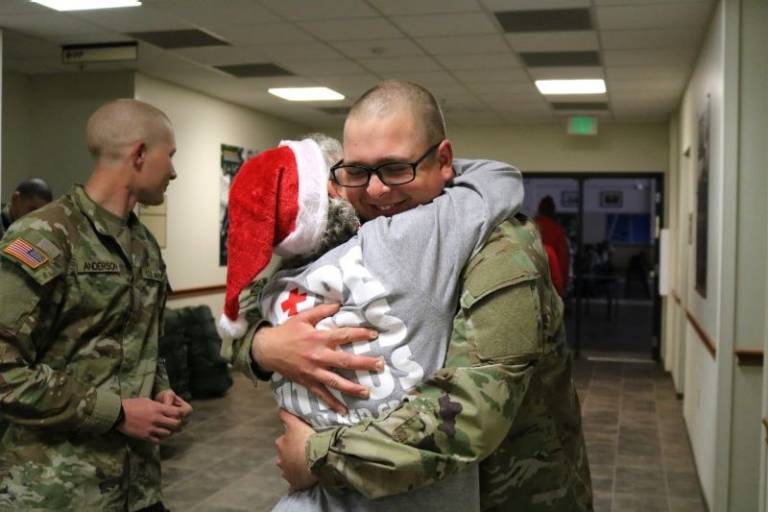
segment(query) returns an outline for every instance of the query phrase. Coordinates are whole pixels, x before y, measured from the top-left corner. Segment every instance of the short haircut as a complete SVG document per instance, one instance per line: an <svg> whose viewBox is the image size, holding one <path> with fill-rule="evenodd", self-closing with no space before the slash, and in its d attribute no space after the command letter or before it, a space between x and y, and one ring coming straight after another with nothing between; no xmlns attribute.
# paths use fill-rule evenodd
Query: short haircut
<svg viewBox="0 0 768 512"><path fill-rule="evenodd" d="M86 138L89 151L95 160L114 160L120 158L125 148L138 141L145 141L147 145L152 145L159 140L168 135L171 124L169 118L161 111L153 106L141 101L133 99L120 99L109 102L97 109L89 118L86 127Z"/></svg>
<svg viewBox="0 0 768 512"><path fill-rule="evenodd" d="M22 198L33 198L31 197L42 199L49 202L53 200L53 194L51 189L45 181L39 178L32 178L23 181L17 186L16 190Z"/></svg>
<svg viewBox="0 0 768 512"><path fill-rule="evenodd" d="M348 115L348 119L355 117L372 116L381 117L386 116L398 111L406 111L411 113L415 121L422 124L423 132L427 143L432 144L442 141L447 135L444 117L438 102L432 94L425 88L412 82L395 80L389 80L380 83L363 94L353 105Z"/></svg>

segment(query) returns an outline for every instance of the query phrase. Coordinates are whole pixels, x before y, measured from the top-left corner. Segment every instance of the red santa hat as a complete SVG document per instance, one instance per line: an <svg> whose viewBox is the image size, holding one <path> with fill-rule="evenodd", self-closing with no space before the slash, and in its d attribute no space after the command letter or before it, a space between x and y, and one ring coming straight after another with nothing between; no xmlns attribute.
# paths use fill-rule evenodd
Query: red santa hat
<svg viewBox="0 0 768 512"><path fill-rule="evenodd" d="M326 228L328 209L327 185L329 170L319 146L311 138L300 141L282 141L278 147L263 152L245 163L236 175L230 189L228 209L229 221L227 248L228 252L227 278L224 311L219 321L220 333L230 337L240 337L246 332L247 324L239 312L238 294L269 264L273 251L281 256L291 256L306 253L316 248Z"/></svg>

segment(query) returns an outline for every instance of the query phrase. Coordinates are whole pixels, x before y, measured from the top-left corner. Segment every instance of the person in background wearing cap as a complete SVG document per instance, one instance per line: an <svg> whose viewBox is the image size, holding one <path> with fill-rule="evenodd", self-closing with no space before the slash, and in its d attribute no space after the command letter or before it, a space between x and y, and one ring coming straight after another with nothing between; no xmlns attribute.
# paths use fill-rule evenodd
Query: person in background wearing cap
<svg viewBox="0 0 768 512"><path fill-rule="evenodd" d="M132 212L136 203L161 205L169 181L177 177L171 160L177 147L169 119L159 110L135 99L113 100L95 111L87 122L87 144L96 164L85 186L75 186L68 194L13 223L0 245L0 411L10 424L0 443L0 510L162 511L158 443L178 430L192 408L172 391L158 356L159 341L168 282L158 243Z"/></svg>
<svg viewBox="0 0 768 512"><path fill-rule="evenodd" d="M13 222L33 211L46 205L52 201L52 191L48 185L44 180L37 178L31 178L20 183L12 195L10 202L2 207L0 214L0 239L4 234Z"/></svg>
<svg viewBox="0 0 768 512"><path fill-rule="evenodd" d="M482 245L495 226L521 206L523 195L520 171L498 161L453 161L458 174L451 187L429 204L387 218L383 217L366 222L358 232L359 222L352 206L342 198L329 200L325 187L328 180L328 168L342 156L339 142L317 134L313 140L287 141L247 162L237 175L230 192L230 214L228 283L222 328L231 328L238 317L238 298L243 288L268 264L273 248L286 259L259 295L259 315L276 326L316 304L341 302L340 311L316 325L321 329L344 326L365 326L378 330L378 338L357 344L353 351L382 357L385 367L373 378L365 373L341 372L346 378L364 383L371 394L365 399L346 398L347 414L335 413L302 386L273 373L272 389L280 406L320 430L378 417L399 404L407 391L443 366L447 345L441 341L449 336L456 305L459 276L457 272ZM294 512L307 511L386 510L413 511L454 509L469 512L479 509L478 480L476 463L439 482L404 495L370 501L357 492L330 493L321 485L285 496L273 510ZM421 164L433 160L439 143L431 146L414 163L390 163L379 168L382 181L394 185L410 182ZM339 166L333 171L333 181L345 187L365 186L369 175ZM445 165L441 179L448 181L454 178L450 165ZM444 151L441 157L453 162L450 150ZM289 198L298 189L295 207ZM333 149L339 148L324 155L320 148Z"/></svg>
<svg viewBox="0 0 768 512"><path fill-rule="evenodd" d="M283 415L286 432L277 442L279 465L294 490L319 483L329 489L353 489L371 499L403 493L437 482L480 460L480 506L483 511L528 510L592 510L592 493L578 400L572 378L572 358L566 342L561 301L551 282L546 256L534 223L520 215L499 224L483 247L461 272L459 302L444 368L410 391L407 400L381 417L316 433L300 419ZM434 97L422 87L407 82L389 81L370 89L352 106L344 127L344 164L370 176L367 188L336 187L340 195L351 202L363 222L416 208L440 195L445 184L440 178L444 166L452 168L442 115ZM282 325L270 327L261 319L252 319L248 333L234 342L246 364L260 371L276 371L324 398L329 395L325 386L352 395L361 393L357 385L328 370L346 364L334 349L340 339L355 340L361 334L347 328L318 331L313 326L338 308L324 304L298 314ZM437 141L436 158L419 166L414 182L388 187L374 171L383 163L414 160Z"/></svg>

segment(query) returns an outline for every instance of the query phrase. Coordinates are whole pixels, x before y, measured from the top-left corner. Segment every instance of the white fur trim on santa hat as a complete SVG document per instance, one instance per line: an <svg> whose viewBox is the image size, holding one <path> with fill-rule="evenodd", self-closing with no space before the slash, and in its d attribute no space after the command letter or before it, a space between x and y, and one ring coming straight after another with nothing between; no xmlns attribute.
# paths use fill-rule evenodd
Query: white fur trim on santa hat
<svg viewBox="0 0 768 512"><path fill-rule="evenodd" d="M326 228L328 211L328 184L329 170L318 144L309 138L301 141L281 141L280 146L288 146L293 152L297 162L299 195L298 200L298 211L294 230L279 244L275 248L275 252L281 256L290 256L304 254L316 248Z"/></svg>
<svg viewBox="0 0 768 512"><path fill-rule="evenodd" d="M239 315L237 319L233 321L223 313L222 313L217 324L219 336L234 339L242 337L246 332L248 325L243 315Z"/></svg>

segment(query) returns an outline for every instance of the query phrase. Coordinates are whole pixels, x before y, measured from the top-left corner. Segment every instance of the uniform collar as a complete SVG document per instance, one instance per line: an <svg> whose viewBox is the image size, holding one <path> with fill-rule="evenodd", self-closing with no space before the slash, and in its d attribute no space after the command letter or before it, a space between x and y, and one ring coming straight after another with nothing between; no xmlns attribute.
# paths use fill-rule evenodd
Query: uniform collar
<svg viewBox="0 0 768 512"><path fill-rule="evenodd" d="M135 214L130 212L128 219L124 219L110 212L92 200L87 194L82 185L75 185L72 189L71 194L79 208L83 213L92 223L97 232L101 234L117 238L122 230L127 226L132 226L136 220Z"/></svg>

